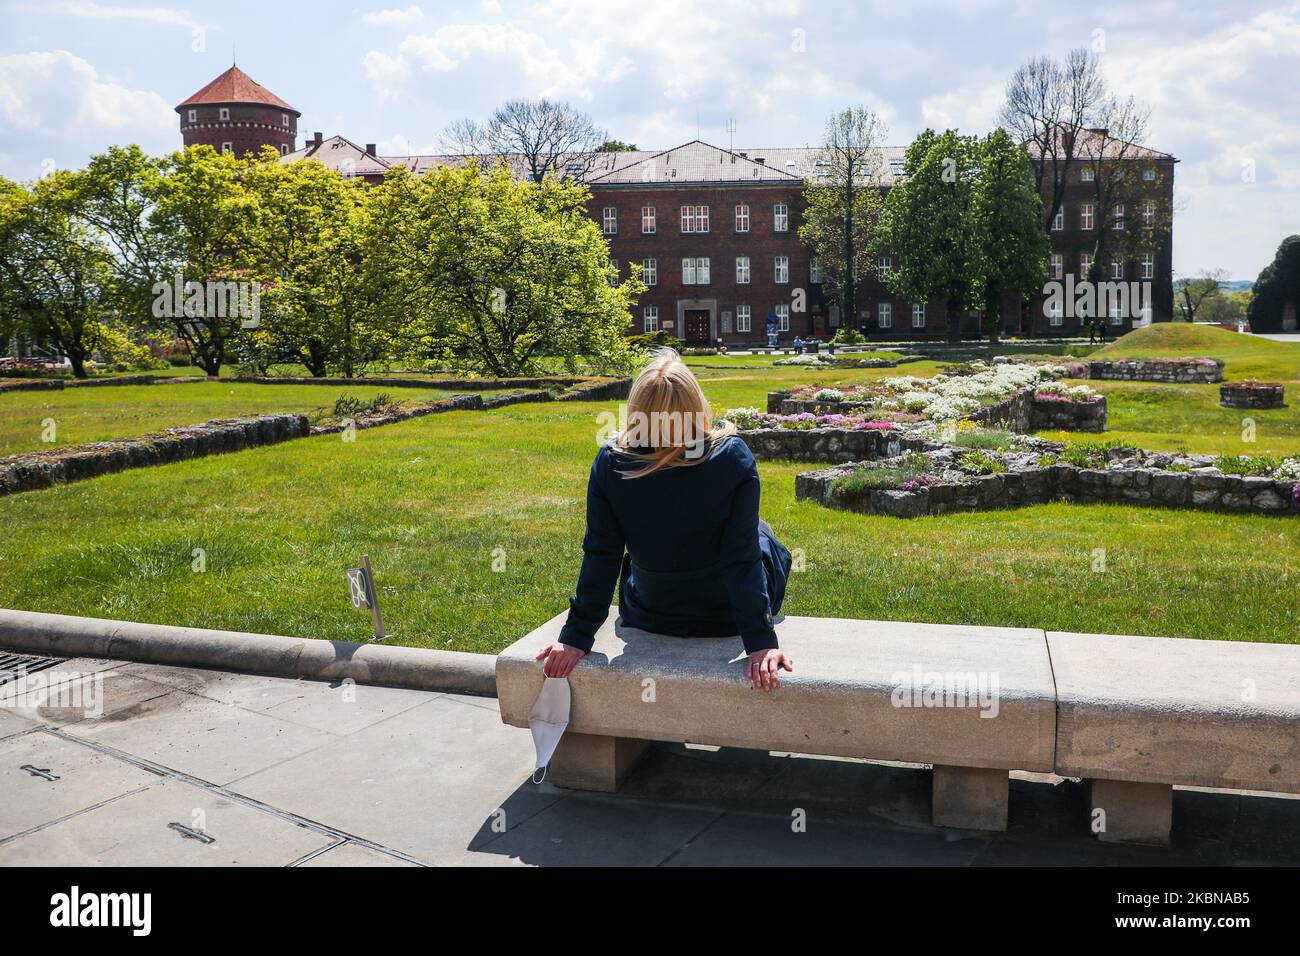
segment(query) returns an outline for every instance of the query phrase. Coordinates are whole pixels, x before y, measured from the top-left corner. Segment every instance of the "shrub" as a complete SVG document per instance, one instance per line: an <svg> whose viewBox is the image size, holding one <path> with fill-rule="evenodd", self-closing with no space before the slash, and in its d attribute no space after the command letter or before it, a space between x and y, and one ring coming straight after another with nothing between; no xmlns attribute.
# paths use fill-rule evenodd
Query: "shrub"
<svg viewBox="0 0 1300 956"><path fill-rule="evenodd" d="M1282 464L1281 460L1265 456L1255 457L1254 456L1217 456L1214 463L1216 467L1225 474L1245 476L1271 476Z"/></svg>
<svg viewBox="0 0 1300 956"><path fill-rule="evenodd" d="M1062 459L1068 464L1081 468L1104 468L1109 458L1109 451L1114 448L1123 447L1122 443L1115 441L1105 441L1101 442L1074 442L1067 444L1062 453Z"/></svg>
<svg viewBox="0 0 1300 956"><path fill-rule="evenodd" d="M382 393L372 398L366 400L357 396L342 395L336 400L333 410L333 417L340 418L357 418L365 415L379 413L393 408L396 404L388 393Z"/></svg>
<svg viewBox="0 0 1300 956"><path fill-rule="evenodd" d="M832 338L831 341L838 345L858 345L865 344L867 340L863 334L857 330L846 327L841 327Z"/></svg>
<svg viewBox="0 0 1300 956"><path fill-rule="evenodd" d="M981 450L973 450L960 455L957 460L957 467L968 475L988 475L1007 471L1007 464L999 458L987 451Z"/></svg>
<svg viewBox="0 0 1300 956"><path fill-rule="evenodd" d="M652 333L629 336L627 340L629 344L640 349L647 350L654 347L669 346L680 352L685 348L685 341L671 336L663 329Z"/></svg>
<svg viewBox="0 0 1300 956"><path fill-rule="evenodd" d="M1015 441L1013 434L1009 431L997 429L977 430L964 430L959 423L957 432L952 443L964 448L1001 451L1007 451L1014 447Z"/></svg>
<svg viewBox="0 0 1300 956"><path fill-rule="evenodd" d="M928 473L932 466L928 456L918 453L911 453L902 457L897 465L861 466L847 474L836 478L832 485L831 494L836 500L851 502L867 496L871 490L879 489L898 490L908 483L933 483L938 478Z"/></svg>
<svg viewBox="0 0 1300 956"><path fill-rule="evenodd" d="M845 397L842 391L832 388L824 388L815 393L814 400L821 402L839 402L843 401Z"/></svg>

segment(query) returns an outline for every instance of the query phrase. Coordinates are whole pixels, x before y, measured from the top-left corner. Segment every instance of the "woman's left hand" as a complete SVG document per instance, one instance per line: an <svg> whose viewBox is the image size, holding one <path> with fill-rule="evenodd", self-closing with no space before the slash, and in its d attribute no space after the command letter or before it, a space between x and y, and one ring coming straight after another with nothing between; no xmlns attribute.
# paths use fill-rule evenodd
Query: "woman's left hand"
<svg viewBox="0 0 1300 956"><path fill-rule="evenodd" d="M777 648L759 650L747 656L747 677L752 680L755 688L768 692L778 687L778 674L781 669L793 672L793 661Z"/></svg>

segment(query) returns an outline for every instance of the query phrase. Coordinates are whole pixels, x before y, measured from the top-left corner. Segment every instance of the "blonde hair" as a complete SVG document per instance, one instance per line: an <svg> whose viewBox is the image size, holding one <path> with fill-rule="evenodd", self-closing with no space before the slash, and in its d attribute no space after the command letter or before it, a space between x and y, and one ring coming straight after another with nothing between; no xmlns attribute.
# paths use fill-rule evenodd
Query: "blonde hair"
<svg viewBox="0 0 1300 956"><path fill-rule="evenodd" d="M735 424L725 421L714 427L709 404L699 383L674 349L663 347L652 350L652 361L638 375L630 391L627 407L628 426L617 437L615 445L620 453L642 462L644 466L634 471L620 472L626 478L644 477L665 468L693 466L705 460L717 443L736 433Z"/></svg>

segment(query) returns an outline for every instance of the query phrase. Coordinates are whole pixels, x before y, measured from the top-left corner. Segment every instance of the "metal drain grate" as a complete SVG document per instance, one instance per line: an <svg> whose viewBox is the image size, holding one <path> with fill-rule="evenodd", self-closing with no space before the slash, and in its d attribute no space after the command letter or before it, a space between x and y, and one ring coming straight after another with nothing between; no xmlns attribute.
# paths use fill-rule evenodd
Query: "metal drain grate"
<svg viewBox="0 0 1300 956"><path fill-rule="evenodd" d="M11 682L32 673L53 667L63 662L63 658L49 658L15 654L0 651L0 686Z"/></svg>

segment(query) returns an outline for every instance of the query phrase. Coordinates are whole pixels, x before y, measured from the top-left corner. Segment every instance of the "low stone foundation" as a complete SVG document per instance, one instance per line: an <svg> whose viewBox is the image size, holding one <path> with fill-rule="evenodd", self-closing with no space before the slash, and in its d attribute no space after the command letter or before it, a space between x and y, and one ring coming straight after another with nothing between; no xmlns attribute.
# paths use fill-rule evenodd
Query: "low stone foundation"
<svg viewBox="0 0 1300 956"><path fill-rule="evenodd" d="M913 490L873 489L856 499L843 502L831 492L843 469L833 468L803 473L796 477L796 500L815 500L828 507L859 512L906 517L992 509L1063 500L1078 502L1113 502L1290 515L1297 514L1296 483L1265 478L1173 472L1147 468L1117 469L1087 469L1061 464L968 478L960 482L926 485Z"/></svg>
<svg viewBox="0 0 1300 956"><path fill-rule="evenodd" d="M1108 421L1108 408L1105 396L1101 396L1099 401L1072 401L1037 397L1035 388L1026 388L999 402L970 415L971 419L989 427L1005 427L1012 432L1023 433L1051 429L1085 432L1105 432ZM790 415L807 413L820 416L838 414L846 415L859 414L869 406L865 403L849 401L836 402L792 399L787 391L774 391L767 394L767 412L774 414Z"/></svg>
<svg viewBox="0 0 1300 956"><path fill-rule="evenodd" d="M0 459L0 495L29 491L131 469L158 465L278 443L309 435L309 423L305 414L271 414L248 419L217 420L126 440L92 443L69 448Z"/></svg>
<svg viewBox="0 0 1300 956"><path fill-rule="evenodd" d="M1223 377L1224 361L1212 358L1178 358L1174 359L1138 359L1092 360L1087 363L1087 377L1091 379L1177 383L1206 384L1220 382Z"/></svg>
<svg viewBox="0 0 1300 956"><path fill-rule="evenodd" d="M1277 383L1251 382L1224 383L1220 387L1220 406L1229 408L1256 409L1284 408L1284 385Z"/></svg>
<svg viewBox="0 0 1300 956"><path fill-rule="evenodd" d="M912 451L926 450L937 446L923 440L907 437L897 430L824 428L800 430L794 429L767 428L742 431L737 434L747 445L756 459L810 462L850 462L886 458Z"/></svg>

